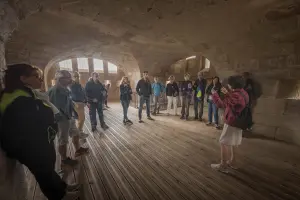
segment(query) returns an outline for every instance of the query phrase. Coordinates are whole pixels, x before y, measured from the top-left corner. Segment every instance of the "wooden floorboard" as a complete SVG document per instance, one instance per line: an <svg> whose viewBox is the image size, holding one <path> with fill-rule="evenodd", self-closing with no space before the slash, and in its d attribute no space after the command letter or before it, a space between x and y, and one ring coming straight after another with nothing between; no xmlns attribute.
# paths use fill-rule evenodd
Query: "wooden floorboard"
<svg viewBox="0 0 300 200"><path fill-rule="evenodd" d="M86 118L85 131L91 135L87 140L88 145L91 149L91 154L86 159L92 160L93 164L89 173L92 181L100 179L97 184L101 186L89 191L100 190L98 195L93 195L94 199L226 199L250 199L260 199L264 200L273 199L289 199L293 200L300 199L300 186L299 166L300 162L299 147L273 141L258 139L244 139L238 154L240 169L227 174L219 173L210 169L210 164L219 160L219 154L218 139L220 132L199 122L192 121L184 122L173 116L157 116L155 121L146 121L142 124L137 123L137 110L130 108L129 116L135 123L131 126L123 126L122 121L122 111L120 105L114 105L108 110L104 111L105 121L111 128L103 133L99 127L100 133L91 133L88 114ZM88 166L85 171L89 171ZM108 194L105 198L103 194Z"/></svg>
<svg viewBox="0 0 300 200"><path fill-rule="evenodd" d="M233 170L228 174L217 172L210 168L210 164L219 161L220 151L218 141L220 131L207 126L203 123L194 121L181 121L179 117L159 115L155 117L155 121L149 121L145 118L145 123L138 123L137 110L133 108L129 108L129 117L135 123L129 127L122 124L122 110L120 104L112 104L112 108L104 111L105 119L110 128L103 132L99 126L99 133L92 133L88 113L86 113L86 122L83 130L89 135L84 146L90 147L90 154L80 158L81 168L70 172L66 178L69 183L78 182L82 183L81 194L81 200L179 200L183 199L190 200L206 199L219 200L300 200L300 160L299 147L276 141L254 138L244 138L241 146L238 150L238 160L239 170ZM40 200L45 199L31 173L26 168L22 171L27 182L25 198L17 199ZM70 156L74 156L74 147L70 145L69 150ZM60 160L58 156L56 166L58 170L60 166Z"/></svg>

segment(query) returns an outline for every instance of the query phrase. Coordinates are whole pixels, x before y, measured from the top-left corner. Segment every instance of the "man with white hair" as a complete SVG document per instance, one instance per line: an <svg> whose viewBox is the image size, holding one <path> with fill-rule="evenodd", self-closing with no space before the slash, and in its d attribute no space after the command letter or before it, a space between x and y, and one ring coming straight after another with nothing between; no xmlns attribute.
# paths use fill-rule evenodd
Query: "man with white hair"
<svg viewBox="0 0 300 200"><path fill-rule="evenodd" d="M77 157L88 153L88 148L84 148L80 146L79 141L79 131L77 127L73 118L74 110L73 103L71 99L70 92L67 87L72 83L72 79L71 75L68 71L64 70L59 70L55 75L56 84L53 87L49 89L48 93L50 102L54 104L59 111L59 112L56 116L58 123L59 132L58 133L58 140L59 146L58 150L60 154L62 166L75 166L77 163L77 161L67 157L67 146L70 136L74 146L76 150L75 153L75 157Z"/></svg>

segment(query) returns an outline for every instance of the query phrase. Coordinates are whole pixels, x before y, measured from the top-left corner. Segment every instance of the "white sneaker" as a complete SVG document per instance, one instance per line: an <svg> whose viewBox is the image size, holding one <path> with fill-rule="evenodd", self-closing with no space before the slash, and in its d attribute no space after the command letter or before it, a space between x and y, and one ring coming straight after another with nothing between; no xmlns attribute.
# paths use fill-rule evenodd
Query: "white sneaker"
<svg viewBox="0 0 300 200"><path fill-rule="evenodd" d="M80 140L81 139L85 139L90 135L88 134L87 134L82 131L79 133Z"/></svg>
<svg viewBox="0 0 300 200"><path fill-rule="evenodd" d="M217 170L224 173L228 173L229 172L227 166L223 164L211 164L211 168L215 170Z"/></svg>
<svg viewBox="0 0 300 200"><path fill-rule="evenodd" d="M80 192L78 191L74 192L67 192L63 199L61 200L79 200L80 196Z"/></svg>

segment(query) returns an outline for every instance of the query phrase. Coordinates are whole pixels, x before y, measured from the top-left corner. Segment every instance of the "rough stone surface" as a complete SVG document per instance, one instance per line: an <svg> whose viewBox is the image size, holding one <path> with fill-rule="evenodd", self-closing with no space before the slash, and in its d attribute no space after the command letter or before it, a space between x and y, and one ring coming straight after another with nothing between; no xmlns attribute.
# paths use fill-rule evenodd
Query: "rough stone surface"
<svg viewBox="0 0 300 200"><path fill-rule="evenodd" d="M23 61L29 62L44 68L49 62L60 60L69 56L88 54L96 54L112 60L129 70L134 69L138 71L146 69L153 73L158 69L168 68L174 62L192 54L201 54L209 58L216 67L219 75L226 75L246 70L262 75L274 77L290 69L299 73L299 60L295 59L300 54L295 49L296 34L300 30L296 11L290 12L288 6L296 1L288 0L283 2L278 0L261 1L255 0L236 0L228 1L218 0L210 1L206 0L200 1L196 0L186 1L176 0L166 1L160 0L156 1L150 0L139 1L135 0L115 1L93 0L45 0L41 1L33 0L9 0L21 20L19 30L15 32L7 46L7 57L9 63Z"/></svg>

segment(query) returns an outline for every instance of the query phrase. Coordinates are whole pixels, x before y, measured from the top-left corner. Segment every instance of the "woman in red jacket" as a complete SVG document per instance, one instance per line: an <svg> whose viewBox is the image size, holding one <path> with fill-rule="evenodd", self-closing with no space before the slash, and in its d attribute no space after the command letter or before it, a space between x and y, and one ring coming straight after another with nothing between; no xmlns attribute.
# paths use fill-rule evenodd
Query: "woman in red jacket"
<svg viewBox="0 0 300 200"><path fill-rule="evenodd" d="M222 87L221 91L224 95L224 98L221 99L219 95L216 91L213 91L213 95L212 97L215 104L220 108L225 108L224 121L224 128L220 137L219 141L221 145L221 162L218 164L211 164L211 168L226 172L228 167L235 169L236 161L235 155L236 149L241 144L242 138L242 129L234 127L234 123L238 115L244 110L246 106L249 102L249 98L247 92L243 89L244 85L243 77L239 76L230 76L228 79L228 89Z"/></svg>

